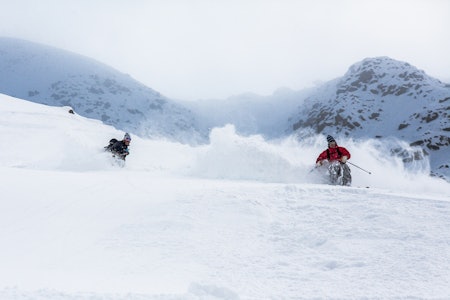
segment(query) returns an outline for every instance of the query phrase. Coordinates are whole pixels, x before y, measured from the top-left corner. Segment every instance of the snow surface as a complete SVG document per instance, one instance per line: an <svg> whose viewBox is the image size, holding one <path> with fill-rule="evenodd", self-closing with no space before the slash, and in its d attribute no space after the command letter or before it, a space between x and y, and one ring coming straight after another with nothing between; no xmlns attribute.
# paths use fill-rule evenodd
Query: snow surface
<svg viewBox="0 0 450 300"><path fill-rule="evenodd" d="M209 144L197 147L161 140L146 140L134 136L125 168L118 167L103 148L111 137L119 138L124 134L98 121L68 113L68 107L50 107L0 95L0 190L0 299L287 299L450 298L450 183L427 176L429 169L427 163L407 169L395 157L385 156L384 145L375 140L355 141L350 139L339 142L353 153L350 162L371 171L370 175L352 166L353 187L339 187L323 184L310 172L319 153L325 146L325 137L319 136L299 142L293 138L267 142L260 136L239 136L231 125L212 130Z"/></svg>

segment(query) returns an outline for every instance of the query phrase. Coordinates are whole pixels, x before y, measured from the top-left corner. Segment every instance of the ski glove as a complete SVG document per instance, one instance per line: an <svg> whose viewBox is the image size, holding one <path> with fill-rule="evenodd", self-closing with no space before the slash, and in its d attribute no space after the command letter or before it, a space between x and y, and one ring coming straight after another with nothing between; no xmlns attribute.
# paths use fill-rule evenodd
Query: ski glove
<svg viewBox="0 0 450 300"><path fill-rule="evenodd" d="M341 158L341 162L344 163L346 163L347 159L347 156L342 156Z"/></svg>
<svg viewBox="0 0 450 300"><path fill-rule="evenodd" d="M320 162L319 160L316 164L316 167L320 167L322 164L321 160Z"/></svg>

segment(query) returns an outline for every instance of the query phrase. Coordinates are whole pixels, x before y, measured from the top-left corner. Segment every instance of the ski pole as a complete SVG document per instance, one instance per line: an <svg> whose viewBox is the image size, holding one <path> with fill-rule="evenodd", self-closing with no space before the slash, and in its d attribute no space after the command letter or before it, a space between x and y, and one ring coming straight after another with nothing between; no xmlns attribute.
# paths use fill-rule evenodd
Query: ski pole
<svg viewBox="0 0 450 300"><path fill-rule="evenodd" d="M363 171L369 173L367 174L371 174L371 172L364 169L348 161L346 162L350 164L351 164L351 165L356 167L362 170Z"/></svg>
<svg viewBox="0 0 450 300"><path fill-rule="evenodd" d="M317 170L319 168L317 165L313 167L308 173L309 174Z"/></svg>

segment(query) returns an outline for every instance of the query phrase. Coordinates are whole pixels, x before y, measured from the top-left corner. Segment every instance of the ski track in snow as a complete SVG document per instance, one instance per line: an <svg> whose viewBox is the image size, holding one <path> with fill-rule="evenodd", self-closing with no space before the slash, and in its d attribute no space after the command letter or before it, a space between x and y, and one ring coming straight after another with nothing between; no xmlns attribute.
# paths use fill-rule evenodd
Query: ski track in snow
<svg viewBox="0 0 450 300"><path fill-rule="evenodd" d="M414 174L401 178L402 169L386 169L389 182L384 183L377 177L371 182L353 168L354 181L361 186L372 183L371 188L339 187L313 183L307 179L309 168L308 161L314 160L318 147L298 149L287 142L275 146L257 137L239 137L229 128L213 131L211 145L194 147L162 141L146 141L135 137L132 142L131 154L124 169L111 166L109 158L96 143L121 134L110 127L75 116L69 116L60 108L53 108L2 98L0 102L0 132L4 138L0 143L0 187L2 194L0 205L0 299L251 299L375 299L448 298L450 293L450 191L448 183ZM35 146L32 156L27 145Z"/></svg>

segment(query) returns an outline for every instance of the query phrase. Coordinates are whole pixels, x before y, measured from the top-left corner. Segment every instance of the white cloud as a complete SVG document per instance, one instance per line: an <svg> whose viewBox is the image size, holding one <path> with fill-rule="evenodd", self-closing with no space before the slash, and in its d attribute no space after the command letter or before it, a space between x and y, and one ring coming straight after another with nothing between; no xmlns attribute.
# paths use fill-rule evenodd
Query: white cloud
<svg viewBox="0 0 450 300"><path fill-rule="evenodd" d="M118 0L66 1L46 0L41 1L19 0L3 4L0 14L0 35L14 36L59 47L92 57L112 66L170 97L185 99L210 98L222 98L246 91L269 94L281 85L297 89L310 85L317 80L328 80L342 75L350 65L366 57L377 56L387 56L408 62L432 75L444 80L449 77L450 63L446 56L450 50L450 42L447 37L450 26L450 2L445 0L387 1L352 0L338 1L248 0L244 1L206 0L181 1L145 0L123 1Z"/></svg>

